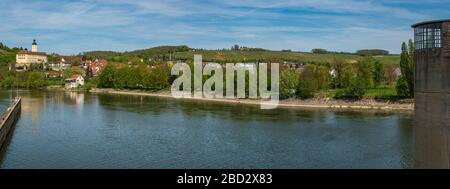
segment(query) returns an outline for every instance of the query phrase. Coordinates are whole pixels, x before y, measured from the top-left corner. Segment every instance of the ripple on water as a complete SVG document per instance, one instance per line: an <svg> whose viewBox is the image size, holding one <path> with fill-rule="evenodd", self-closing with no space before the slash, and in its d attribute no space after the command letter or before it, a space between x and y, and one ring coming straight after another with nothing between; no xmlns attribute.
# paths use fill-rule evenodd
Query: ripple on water
<svg viewBox="0 0 450 189"><path fill-rule="evenodd" d="M270 111L260 109L256 106L190 101L178 101L164 98L146 97L48 92L23 91L23 114L17 125L12 140L5 153L0 166L4 168L407 168L412 166L413 156L412 118L409 114L334 111L320 110L278 109ZM0 102L5 102L8 96L4 92L0 92Z"/></svg>

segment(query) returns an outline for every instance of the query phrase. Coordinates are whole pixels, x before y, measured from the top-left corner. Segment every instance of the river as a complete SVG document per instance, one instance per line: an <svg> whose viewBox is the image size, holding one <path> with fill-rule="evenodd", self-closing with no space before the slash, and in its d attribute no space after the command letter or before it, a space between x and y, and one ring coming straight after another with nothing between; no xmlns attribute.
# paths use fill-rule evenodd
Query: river
<svg viewBox="0 0 450 189"><path fill-rule="evenodd" d="M289 168L412 168L414 161L413 117L411 113L395 113L371 111L341 111L321 109L303 109L287 108L272 110L260 110L258 106L180 100L152 97L129 96L68 92L24 91L17 92L23 97L21 117L17 124L7 148L0 152L0 168L7 168ZM4 107L9 103L10 93L4 90L0 92L0 107Z"/></svg>

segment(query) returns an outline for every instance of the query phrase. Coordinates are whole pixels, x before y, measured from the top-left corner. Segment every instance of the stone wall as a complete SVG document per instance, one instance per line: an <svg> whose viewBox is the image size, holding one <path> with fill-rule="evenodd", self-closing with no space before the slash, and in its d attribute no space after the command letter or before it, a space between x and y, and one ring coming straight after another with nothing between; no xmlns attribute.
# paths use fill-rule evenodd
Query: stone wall
<svg viewBox="0 0 450 189"><path fill-rule="evenodd" d="M7 140L9 135L16 123L20 116L21 112L21 100L20 98L16 98L12 103L5 111L1 116L0 119L0 149L5 148L6 146Z"/></svg>

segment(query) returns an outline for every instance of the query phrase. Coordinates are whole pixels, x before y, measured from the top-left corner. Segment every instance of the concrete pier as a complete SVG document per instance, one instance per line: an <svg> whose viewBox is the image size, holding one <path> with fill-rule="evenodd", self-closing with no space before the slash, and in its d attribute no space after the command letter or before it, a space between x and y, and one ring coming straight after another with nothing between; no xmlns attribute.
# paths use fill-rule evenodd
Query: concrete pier
<svg viewBox="0 0 450 189"><path fill-rule="evenodd" d="M21 98L15 98L11 105L7 108L0 118L0 150L6 147L6 143L9 135L16 123L20 116L21 112Z"/></svg>

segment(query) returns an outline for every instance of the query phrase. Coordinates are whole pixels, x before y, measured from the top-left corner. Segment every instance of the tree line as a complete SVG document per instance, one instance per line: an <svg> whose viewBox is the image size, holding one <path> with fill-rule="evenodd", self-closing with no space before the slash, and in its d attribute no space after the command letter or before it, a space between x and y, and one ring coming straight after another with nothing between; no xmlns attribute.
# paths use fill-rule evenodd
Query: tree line
<svg viewBox="0 0 450 189"><path fill-rule="evenodd" d="M350 52L343 52L329 51L325 49L320 48L316 48L311 50L311 53L318 54L355 54L361 56L383 56L391 54L388 51L380 49L364 49L358 50L354 53Z"/></svg>
<svg viewBox="0 0 450 189"><path fill-rule="evenodd" d="M295 97L302 98L308 98L313 97L315 92L328 89L342 89L334 96L337 98L343 98L362 99L367 89L375 88L380 85L385 81L385 71L384 64L376 60L369 56L367 56L355 64L353 63L345 63L336 59L332 64L330 68L324 65L307 64L302 70L294 69L285 70L281 72L280 81L280 96L283 98L291 98Z"/></svg>
<svg viewBox="0 0 450 189"><path fill-rule="evenodd" d="M386 68L384 63L375 59L371 56L363 56L363 58L355 63L351 63L336 59L331 64L317 64L311 63L306 65L299 69L285 69L280 72L280 98L300 98L304 99L314 97L315 93L325 90L333 89L337 90L333 97L340 99L362 99L369 89L375 89L380 86L385 84L389 85L390 78L387 77L386 70L393 71ZM170 74L170 67L165 64L161 64L151 69L144 65L136 66L116 66L110 65L103 70L98 79L98 87L135 89L158 90L166 88L170 85L174 78ZM412 71L413 44L410 40L408 48L405 42L402 46L401 62L400 63L402 75L396 83L396 91L398 97L408 98L412 96L413 92ZM204 82L210 76L203 76ZM248 83L248 77L246 77L246 83Z"/></svg>
<svg viewBox="0 0 450 189"><path fill-rule="evenodd" d="M0 82L0 86L4 88L30 88L34 89L35 88L39 88L43 87L47 85L46 79L43 73L41 72L36 71L32 71L30 72L26 72L8 73L0 76L1 81Z"/></svg>
<svg viewBox="0 0 450 189"><path fill-rule="evenodd" d="M103 68L97 79L97 87L104 88L134 89L152 90L154 91L163 89L169 87L170 77L170 68L165 64L160 65L151 67L146 65L138 65L134 66L122 65L123 66L113 65L110 64Z"/></svg>

